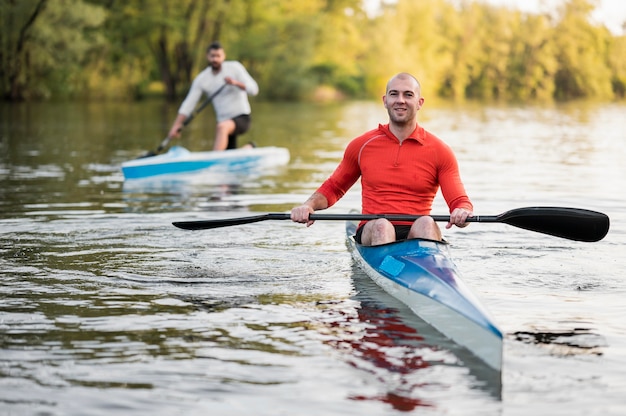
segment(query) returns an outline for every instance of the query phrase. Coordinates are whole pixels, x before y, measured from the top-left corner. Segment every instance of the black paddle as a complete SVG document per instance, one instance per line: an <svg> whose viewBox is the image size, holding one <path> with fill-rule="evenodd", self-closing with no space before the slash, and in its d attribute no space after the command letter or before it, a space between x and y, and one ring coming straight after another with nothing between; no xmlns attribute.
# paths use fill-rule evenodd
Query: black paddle
<svg viewBox="0 0 626 416"><path fill-rule="evenodd" d="M601 240L609 231L609 218L605 214L589 210L574 208L548 207L528 207L511 210L496 216L476 216L468 218L468 222L503 223L520 228L577 241L593 242ZM290 213L268 213L254 216L217 220L205 220L176 222L172 224L179 228L189 230L201 230L240 225L269 220L290 220ZM415 221L419 216L413 215L392 215L382 214L378 215L360 214L310 214L310 220L370 220L384 218L393 221ZM436 215L432 216L435 221L448 222L451 216L444 215Z"/></svg>
<svg viewBox="0 0 626 416"><path fill-rule="evenodd" d="M207 106L223 89L227 84L224 84L219 88L210 96L201 103L194 111L190 116L186 118L182 126L176 131L179 132L193 120L197 114ZM137 159L155 156L161 153L169 144L171 137L167 136L160 144L156 150L147 152L141 156Z"/></svg>

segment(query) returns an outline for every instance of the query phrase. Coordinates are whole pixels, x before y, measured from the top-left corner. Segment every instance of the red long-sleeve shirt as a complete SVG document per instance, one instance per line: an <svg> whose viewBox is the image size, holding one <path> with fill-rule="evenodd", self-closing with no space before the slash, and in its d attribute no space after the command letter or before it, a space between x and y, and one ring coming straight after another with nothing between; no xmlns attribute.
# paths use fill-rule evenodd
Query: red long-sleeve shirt
<svg viewBox="0 0 626 416"><path fill-rule="evenodd" d="M336 203L361 176L362 188L362 214L392 214L429 215L439 186L451 213L456 208L474 209L466 193L460 175L456 158L448 145L419 126L402 143L390 132L388 123L366 133L350 142L345 151L343 159L332 175L323 183L317 191L325 196L330 207Z"/></svg>

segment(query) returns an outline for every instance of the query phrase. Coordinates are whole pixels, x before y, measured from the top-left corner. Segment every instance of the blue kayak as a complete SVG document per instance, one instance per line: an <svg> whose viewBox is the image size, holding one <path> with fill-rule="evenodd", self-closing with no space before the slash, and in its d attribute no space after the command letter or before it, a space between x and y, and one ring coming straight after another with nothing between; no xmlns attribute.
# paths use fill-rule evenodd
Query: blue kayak
<svg viewBox="0 0 626 416"><path fill-rule="evenodd" d="M168 152L160 155L136 159L122 163L121 168L125 179L134 179L151 178L156 176L175 175L206 172L224 174L244 174L256 173L266 168L281 166L287 164L290 158L289 149L270 146L266 147L244 148L222 151L191 152L183 147L179 146L172 146Z"/></svg>
<svg viewBox="0 0 626 416"><path fill-rule="evenodd" d="M448 338L465 348L493 369L501 372L502 362L503 336L485 308L461 279L457 268L451 259L448 244L431 240L411 239L378 246L365 246L355 243L354 238L357 222L346 222L346 229L350 250L355 261L366 274L384 290L404 303L418 316Z"/></svg>

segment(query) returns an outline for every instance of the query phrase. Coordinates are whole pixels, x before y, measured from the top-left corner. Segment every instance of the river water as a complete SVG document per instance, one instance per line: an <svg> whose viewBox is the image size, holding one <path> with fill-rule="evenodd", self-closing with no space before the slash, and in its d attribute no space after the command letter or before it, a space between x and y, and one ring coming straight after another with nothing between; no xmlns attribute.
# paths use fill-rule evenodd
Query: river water
<svg viewBox="0 0 626 416"><path fill-rule="evenodd" d="M52 103L0 105L0 415L392 415L396 414L451 415L626 415L626 306L626 191L626 105L578 103L532 106L427 103L420 113L421 124L450 144L457 154L466 186L478 215L495 215L513 208L532 206L568 206L602 211L611 217L611 230L604 240L594 243L575 242L499 224L479 224L444 231L467 284L493 314L505 335L503 374L494 375L375 286L353 263L346 248L342 222L320 221L310 228L282 220L197 232L178 230L171 221L226 218L287 210L303 201L336 166L349 139L387 120L381 103L359 102L331 105L254 103L253 128L242 140L290 148L290 164L242 181L197 176L165 181L124 182L118 165L158 146L174 117L176 106L144 101L140 103ZM209 109L186 128L183 145L194 151L210 148L213 120ZM344 213L360 206L358 185L329 212ZM438 196L433 214L448 213Z"/></svg>

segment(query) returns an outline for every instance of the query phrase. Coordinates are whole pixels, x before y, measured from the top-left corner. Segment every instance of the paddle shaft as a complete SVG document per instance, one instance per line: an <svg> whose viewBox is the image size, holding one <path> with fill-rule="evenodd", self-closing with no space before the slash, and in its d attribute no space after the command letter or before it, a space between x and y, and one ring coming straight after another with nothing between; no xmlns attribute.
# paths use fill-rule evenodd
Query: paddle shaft
<svg viewBox="0 0 626 416"><path fill-rule="evenodd" d="M181 132L183 128L187 126L195 117L202 110L224 89L227 84L224 84L219 88L199 105L184 121L181 127L178 128L177 132ZM147 157L154 156L162 152L169 144L172 138L168 135L160 144L155 151L151 151L141 157Z"/></svg>
<svg viewBox="0 0 626 416"><path fill-rule="evenodd" d="M410 222L417 220L420 216L412 215L370 214L312 214L308 217L312 220L329 220L364 221L379 219L386 219L393 222L405 221ZM497 216L476 216L472 217L468 217L466 221L469 222L499 222ZM432 215L433 220L440 222L447 222L451 219L449 215ZM285 219L290 219L290 214L284 214L288 216Z"/></svg>
<svg viewBox="0 0 626 416"><path fill-rule="evenodd" d="M173 224L179 228L188 229L209 229L226 227L236 225L240 225L269 220L291 220L290 213L268 213L254 216L219 220L203 220L183 222L174 222ZM365 214L316 214L314 213L309 215L309 219L314 221L318 220L357 221L366 221L384 218L390 221L404 221L411 222L421 217L416 215ZM499 222L497 216L476 216L467 218L467 222ZM432 217L435 221L442 222L451 220L449 215L433 215Z"/></svg>

